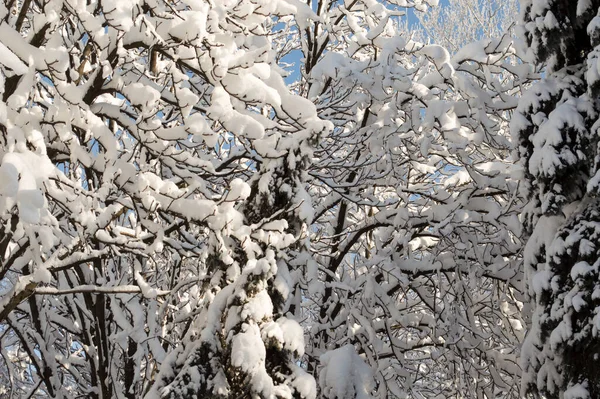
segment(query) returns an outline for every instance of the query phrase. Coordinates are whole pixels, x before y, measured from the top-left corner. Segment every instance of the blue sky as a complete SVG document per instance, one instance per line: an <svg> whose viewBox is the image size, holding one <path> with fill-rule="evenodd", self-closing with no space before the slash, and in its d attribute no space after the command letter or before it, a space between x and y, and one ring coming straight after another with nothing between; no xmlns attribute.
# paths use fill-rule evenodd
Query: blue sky
<svg viewBox="0 0 600 399"><path fill-rule="evenodd" d="M415 15L415 11L411 8L412 9L407 9L407 13L409 24L413 25L413 24L417 25L420 23ZM449 0L440 0L439 3L438 7L443 7L449 5Z"/></svg>

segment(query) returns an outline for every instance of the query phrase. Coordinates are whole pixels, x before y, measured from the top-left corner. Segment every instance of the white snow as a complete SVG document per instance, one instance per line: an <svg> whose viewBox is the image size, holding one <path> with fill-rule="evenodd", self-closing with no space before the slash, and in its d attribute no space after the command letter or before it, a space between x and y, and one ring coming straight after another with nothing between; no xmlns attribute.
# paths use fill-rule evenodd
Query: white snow
<svg viewBox="0 0 600 399"><path fill-rule="evenodd" d="M260 335L258 327L254 324L244 324L242 328L243 331L235 335L232 340L231 358L231 362L234 367L238 367L251 375L257 374L264 364L266 356L266 351Z"/></svg>
<svg viewBox="0 0 600 399"><path fill-rule="evenodd" d="M28 72L29 68L9 49L2 43L0 41L0 63L13 70L17 75L22 75Z"/></svg>
<svg viewBox="0 0 600 399"><path fill-rule="evenodd" d="M371 391L376 386L373 377L373 371L355 351L353 346L348 344L337 349L326 352L320 357L320 361L323 368L319 376L319 382L324 395L330 399L342 399L346 398L367 399L371 397Z"/></svg>
<svg viewBox="0 0 600 399"><path fill-rule="evenodd" d="M276 321L282 331L282 335L284 346L284 348L289 350L299 356L303 356L304 354L305 343L304 340L304 333L303 329L297 321L285 317L281 317Z"/></svg>
<svg viewBox="0 0 600 399"><path fill-rule="evenodd" d="M572 385L567 388L563 395L563 399L591 399L590 393L587 388L587 380L586 382Z"/></svg>
<svg viewBox="0 0 600 399"><path fill-rule="evenodd" d="M237 178L232 180L229 186L230 190L227 196L227 200L231 201L244 200L250 196L251 190L250 185L242 180Z"/></svg>
<svg viewBox="0 0 600 399"><path fill-rule="evenodd" d="M55 169L46 156L39 155L27 150L22 150L18 152L6 153L2 159L2 163L0 167L0 193L5 201L9 201L6 206L9 208L11 203L16 203L21 220L25 222L35 224L40 222L41 213L45 203L44 196L42 190L44 181L54 172Z"/></svg>

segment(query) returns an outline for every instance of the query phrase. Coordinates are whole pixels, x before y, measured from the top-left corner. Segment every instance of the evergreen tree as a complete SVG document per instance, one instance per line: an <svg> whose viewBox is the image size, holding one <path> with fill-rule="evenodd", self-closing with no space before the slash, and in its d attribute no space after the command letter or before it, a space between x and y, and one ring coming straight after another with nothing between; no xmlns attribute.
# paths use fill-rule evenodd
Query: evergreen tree
<svg viewBox="0 0 600 399"><path fill-rule="evenodd" d="M596 16L600 5L599 1L531 0L523 4L521 33L526 41L529 61L546 68L543 78L524 95L513 118L511 128L519 144L518 150L526 179L524 187L529 203L523 216L530 237L525 249L524 258L529 292L534 306L530 330L522 349L522 362L524 369L522 388L528 396L555 398L600 398L600 335L600 283L598 277L600 262L600 219L598 193L600 152L598 146L599 79L597 57L600 41L600 17Z"/></svg>

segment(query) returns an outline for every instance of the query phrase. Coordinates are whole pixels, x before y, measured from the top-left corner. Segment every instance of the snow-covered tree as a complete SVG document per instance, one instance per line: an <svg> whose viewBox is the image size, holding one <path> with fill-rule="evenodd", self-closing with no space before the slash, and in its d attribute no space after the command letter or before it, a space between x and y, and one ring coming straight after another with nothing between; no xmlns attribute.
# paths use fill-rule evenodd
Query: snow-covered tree
<svg viewBox="0 0 600 399"><path fill-rule="evenodd" d="M523 216L529 238L524 253L528 290L533 302L531 327L522 351L524 371L523 386L524 393L534 397L561 398L595 398L600 396L600 370L598 366L600 293L598 274L600 250L598 200L598 163L600 159L597 121L600 109L598 86L599 81L598 56L600 41L600 3L596 1L534 0L522 3L523 11L520 33L526 44L527 59L545 69L543 78L524 95L512 120L512 130L519 145L518 151L525 177L523 188L530 201Z"/></svg>
<svg viewBox="0 0 600 399"><path fill-rule="evenodd" d="M303 355L304 346L301 325L281 313L289 291L288 248L301 252L311 205L303 186L314 143L330 130L330 123L318 120L314 104L289 92L274 61L268 35L276 16L311 14L307 5L284 1L257 2L247 1L194 2L150 1L68 1L16 2L1 7L2 125L1 216L3 220L0 315L5 364L20 370L9 375L14 395L42 392L49 397L230 397L314 397L314 382L296 363L294 356ZM24 357L27 368L14 364Z"/></svg>
<svg viewBox="0 0 600 399"><path fill-rule="evenodd" d="M304 2L293 0L52 0L44 2L24 0L0 4L0 229L0 381L14 397L169 398L278 398L517 397L519 343L522 338L519 203L510 154L508 120L522 88L531 78L529 65L513 63L515 50L509 35L480 40L451 53L439 45L424 45L399 28L407 6L422 12L438 1L357 0ZM283 77L292 72L285 56L302 54L298 81L288 86Z"/></svg>
<svg viewBox="0 0 600 399"><path fill-rule="evenodd" d="M509 110L514 109L521 85L529 80L529 66L510 63L513 52L509 35L472 43L452 57L441 46L420 44L399 29L398 20L405 10L392 1L371 2L353 1L339 2L319 1L316 10L321 20L292 30L299 33L304 60L299 91L315 102L320 116L336 125L334 131L320 142L310 173L310 196L318 199L311 235L312 256L298 286L295 309L306 308L301 314L310 320L306 367L320 380L321 395L330 398L351 397L365 391L377 397L518 397L518 348L524 331L520 313L520 266L515 257L520 248L516 182L512 179L508 127ZM341 379L350 363L356 363L354 378Z"/></svg>

